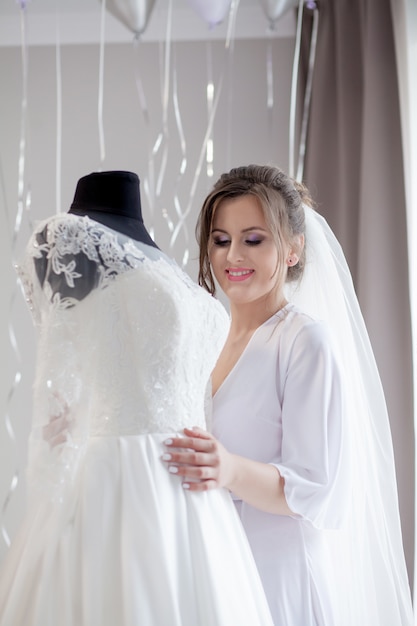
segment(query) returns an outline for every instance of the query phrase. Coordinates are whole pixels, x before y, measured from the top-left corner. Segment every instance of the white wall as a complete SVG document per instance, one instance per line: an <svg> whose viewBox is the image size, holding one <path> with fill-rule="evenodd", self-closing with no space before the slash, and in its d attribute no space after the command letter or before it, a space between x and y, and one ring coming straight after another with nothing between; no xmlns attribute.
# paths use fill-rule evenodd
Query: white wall
<svg viewBox="0 0 417 626"><path fill-rule="evenodd" d="M30 317L16 283L12 262L21 255L31 224L56 212L57 101L55 47L51 46L28 46L28 95L24 183L31 192L31 204L14 239L12 233L18 205L18 168L22 97L22 62L20 46L0 47L0 269L2 292L0 303L0 348L2 371L0 379L0 524L12 538L23 513L25 497L24 474L27 435L31 417L31 389L34 367L35 341ZM170 248L170 233L162 213L164 209L176 221L173 199L176 190L183 210L187 205L207 124L206 86L212 54L212 77L216 86L223 74L224 82L214 126L214 178L229 167L250 162L273 162L287 169L290 80L294 38L275 37L259 39L236 39L233 52L227 58L223 41L174 43L171 50L170 69L176 71L178 79L178 98L186 145L187 170L176 188L182 154L172 101L173 86L171 80L168 122L168 164L160 196L152 215L142 186L143 212L148 229L154 226L157 243L181 262L185 246L195 258L194 224L201 201L213 180L208 179L203 168L192 202L192 211L188 217L189 243L183 229L174 248ZM135 54L133 44L110 44L105 49L104 103L103 117L106 158L100 163L98 121L99 45L63 45L61 49L62 109L62 139L59 144L62 161L60 205L63 212L69 209L78 178L97 169L127 169L137 172L142 180L149 174L149 148L162 128L161 81L163 74L163 48L159 43L141 42ZM268 46L272 49L274 83L273 110L267 110L266 62ZM142 80L150 114L150 124L145 123L135 85L137 76ZM192 259L185 268L195 279L197 263ZM15 471L18 475L17 487L8 500L8 494ZM0 560L6 551L8 543L0 536ZM15 332L20 361L11 340L11 331ZM21 375L21 382L14 388L15 374ZM157 173L161 162L158 157L155 162ZM8 415L12 429L7 428Z"/></svg>

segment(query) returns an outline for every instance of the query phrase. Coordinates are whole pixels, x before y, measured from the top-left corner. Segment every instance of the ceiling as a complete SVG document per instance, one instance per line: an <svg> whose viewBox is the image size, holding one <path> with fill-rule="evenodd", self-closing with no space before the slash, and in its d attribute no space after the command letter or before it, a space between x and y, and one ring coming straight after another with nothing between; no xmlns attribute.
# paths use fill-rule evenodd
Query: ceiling
<svg viewBox="0 0 417 626"><path fill-rule="evenodd" d="M30 45L55 45L58 40L62 44L98 43L100 40L101 4L100 0L0 0L0 46L21 46L23 23L26 41ZM227 36L228 19L212 29L191 5L190 0L156 0L146 29L142 36L143 41L157 41L166 39L168 11L170 1L172 1L172 39L185 41L211 39L223 39ZM295 20L294 11L287 10L276 23L273 33L269 28L268 21L259 0L239 0L236 16L235 38L293 37L295 30ZM105 32L106 42L132 42L133 33L107 10L105 24Z"/></svg>

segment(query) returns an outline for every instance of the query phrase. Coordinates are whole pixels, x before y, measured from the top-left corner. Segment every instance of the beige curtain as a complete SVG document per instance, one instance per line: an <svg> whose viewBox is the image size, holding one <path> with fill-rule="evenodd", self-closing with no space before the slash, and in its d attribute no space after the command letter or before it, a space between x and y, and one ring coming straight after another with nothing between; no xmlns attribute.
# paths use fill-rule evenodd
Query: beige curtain
<svg viewBox="0 0 417 626"><path fill-rule="evenodd" d="M318 209L326 218L340 240L348 260L373 346L385 390L390 417L396 461L404 544L410 580L412 585L414 549L414 442L410 311L409 298L406 215L396 59L394 47L390 0L319 0L319 26L304 175L304 180L318 203ZM306 9L303 24L303 44L302 65L306 68L307 50L311 36L311 16Z"/></svg>

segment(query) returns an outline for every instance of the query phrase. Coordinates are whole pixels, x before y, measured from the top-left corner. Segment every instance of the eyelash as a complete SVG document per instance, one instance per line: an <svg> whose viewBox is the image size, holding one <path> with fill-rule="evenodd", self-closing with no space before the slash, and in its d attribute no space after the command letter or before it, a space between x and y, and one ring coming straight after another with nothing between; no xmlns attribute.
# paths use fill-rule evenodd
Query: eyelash
<svg viewBox="0 0 417 626"><path fill-rule="evenodd" d="M214 240L213 242L215 246L223 247L229 244L230 244L230 240ZM258 245L262 243L262 239L258 239L260 240L246 240L245 243L250 246L254 246Z"/></svg>

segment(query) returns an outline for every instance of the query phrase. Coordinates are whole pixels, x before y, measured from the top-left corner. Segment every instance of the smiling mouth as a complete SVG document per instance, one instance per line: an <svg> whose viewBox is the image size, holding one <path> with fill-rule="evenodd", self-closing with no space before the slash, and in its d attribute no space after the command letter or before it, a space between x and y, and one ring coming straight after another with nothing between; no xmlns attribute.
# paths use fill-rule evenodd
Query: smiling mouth
<svg viewBox="0 0 417 626"><path fill-rule="evenodd" d="M234 270L228 269L230 270L226 270L229 280L236 281L244 280L251 276L254 272L254 270L245 269L239 270Z"/></svg>
<svg viewBox="0 0 417 626"><path fill-rule="evenodd" d="M252 273L252 271L250 270L243 270L239 271L227 270L230 275L233 276L239 276L246 275Z"/></svg>

